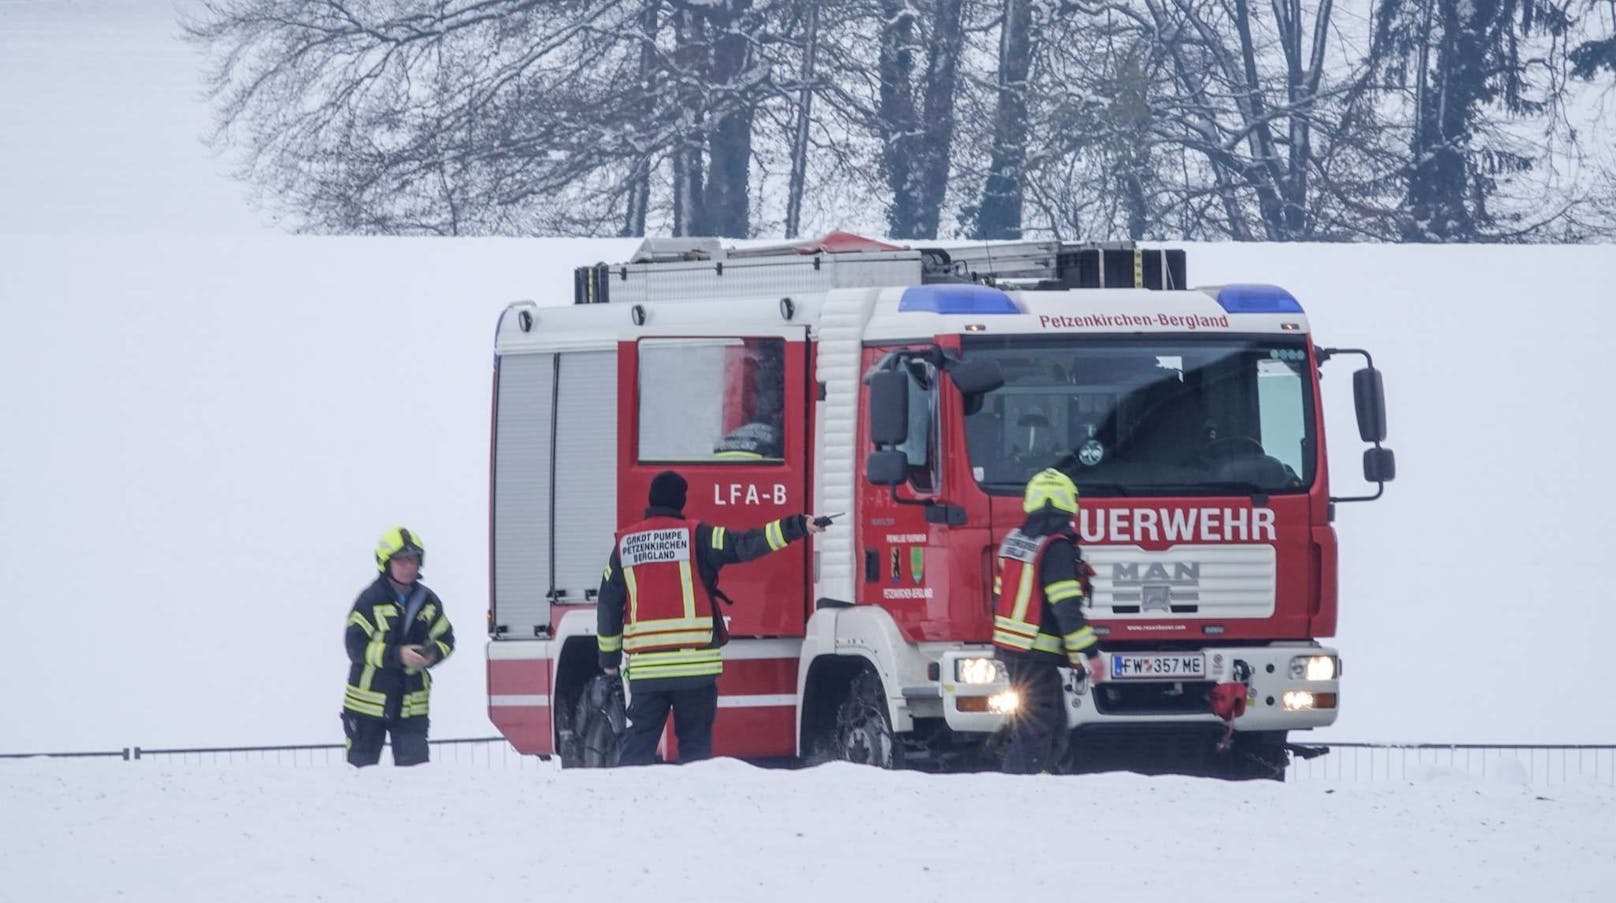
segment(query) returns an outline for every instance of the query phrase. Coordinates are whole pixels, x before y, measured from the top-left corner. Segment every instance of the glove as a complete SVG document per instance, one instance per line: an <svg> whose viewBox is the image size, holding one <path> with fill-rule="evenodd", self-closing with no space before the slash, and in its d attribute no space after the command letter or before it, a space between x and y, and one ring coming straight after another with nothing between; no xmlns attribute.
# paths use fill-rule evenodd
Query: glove
<svg viewBox="0 0 1616 903"><path fill-rule="evenodd" d="M1078 559L1076 563L1077 577L1085 599L1089 600L1089 604L1092 604L1092 579L1097 573L1094 567L1085 560Z"/></svg>

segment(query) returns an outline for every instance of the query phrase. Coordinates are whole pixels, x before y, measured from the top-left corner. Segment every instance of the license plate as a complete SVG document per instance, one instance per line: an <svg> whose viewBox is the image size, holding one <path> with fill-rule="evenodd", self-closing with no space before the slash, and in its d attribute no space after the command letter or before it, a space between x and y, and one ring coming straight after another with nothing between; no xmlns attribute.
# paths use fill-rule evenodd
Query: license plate
<svg viewBox="0 0 1616 903"><path fill-rule="evenodd" d="M1181 654L1115 654L1110 655L1111 663L1111 677L1119 679L1202 679L1206 676L1205 658L1203 653Z"/></svg>

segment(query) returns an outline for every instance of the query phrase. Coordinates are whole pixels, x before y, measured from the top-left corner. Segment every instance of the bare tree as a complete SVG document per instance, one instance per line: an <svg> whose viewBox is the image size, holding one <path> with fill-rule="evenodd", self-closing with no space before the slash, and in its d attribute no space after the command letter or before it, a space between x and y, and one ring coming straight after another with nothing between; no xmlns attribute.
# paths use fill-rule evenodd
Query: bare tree
<svg viewBox="0 0 1616 903"><path fill-rule="evenodd" d="M895 238L935 238L948 183L954 128L954 107L963 38L963 0L881 0L882 24L878 67L880 96L876 117L883 149L883 169L891 196L888 233ZM915 72L917 60L925 66L918 78Z"/></svg>
<svg viewBox="0 0 1616 903"><path fill-rule="evenodd" d="M791 158L785 219L785 238L796 238L799 232L804 187L807 175L807 161L814 92L815 66L819 37L819 18L820 4L809 1L803 42L796 110L792 132Z"/></svg>
<svg viewBox="0 0 1616 903"><path fill-rule="evenodd" d="M404 0L208 0L186 30L211 56L210 86L219 114L217 141L241 154L243 176L259 188L261 199L315 231L426 233L430 234L642 231L662 194L675 231L749 235L747 174L753 108L770 92L768 63L753 52L769 13L753 9L753 0L549 0L443 0L428 6Z"/></svg>
<svg viewBox="0 0 1616 903"><path fill-rule="evenodd" d="M1546 114L1555 100L1542 94L1529 71L1535 62L1524 45L1536 28L1549 34L1548 53L1563 58L1560 38L1569 24L1563 8L1541 0L1380 0L1377 11L1376 57L1392 79L1407 90L1412 111L1401 238L1406 241L1471 241L1515 230L1516 224L1505 224L1491 205L1504 183L1534 167L1539 149L1525 142L1486 140L1500 117L1528 117Z"/></svg>
<svg viewBox="0 0 1616 903"><path fill-rule="evenodd" d="M1568 17L1567 3L1594 20L1592 0L1375 0L1375 28L1340 15L1330 0L709 0L207 0L187 30L209 53L220 144L234 152L262 201L309 231L435 234L754 234L850 226L910 239L954 235L1308 240L1583 237L1616 233L1615 161L1569 112L1568 81L1604 71L1609 32Z"/></svg>
<svg viewBox="0 0 1616 903"><path fill-rule="evenodd" d="M972 237L980 239L1005 239L1021 237L1024 173L1028 128L1028 76L1032 60L1033 29L1032 3L1028 0L1003 0L999 29L1000 34L991 159L980 205L976 213Z"/></svg>

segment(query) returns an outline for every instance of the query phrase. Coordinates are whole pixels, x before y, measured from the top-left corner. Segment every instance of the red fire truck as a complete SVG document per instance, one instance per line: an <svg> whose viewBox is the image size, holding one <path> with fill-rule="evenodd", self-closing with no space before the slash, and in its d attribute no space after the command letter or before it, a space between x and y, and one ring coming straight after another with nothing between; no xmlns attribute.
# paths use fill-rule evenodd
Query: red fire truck
<svg viewBox="0 0 1616 903"><path fill-rule="evenodd" d="M1109 679L1066 678L1071 766L1280 777L1291 755L1321 750L1292 743L1289 733L1332 724L1340 702L1341 658L1319 640L1334 635L1338 616L1335 504L1377 498L1394 475L1380 375L1365 351L1316 346L1300 303L1281 287L1251 284L1188 288L1182 250L1050 242L907 248L836 233L814 242L745 249L703 239L648 240L629 262L578 269L572 304L513 303L497 328L493 406L489 718L517 749L583 766L613 762L615 729L596 695L595 595L617 526L640 518L652 475L674 467L690 481L688 516L739 529L797 512L848 515L810 541L722 573L728 627L714 753L755 759L846 760L889 767L972 767L991 762L1018 701L990 644L997 544L1022 519L1021 496L1028 476L1051 465L1072 474L1082 494L1078 525L1085 558L1098 570L1085 613L1100 633ZM1319 370L1345 353L1365 359L1352 379L1369 496L1330 495Z"/></svg>

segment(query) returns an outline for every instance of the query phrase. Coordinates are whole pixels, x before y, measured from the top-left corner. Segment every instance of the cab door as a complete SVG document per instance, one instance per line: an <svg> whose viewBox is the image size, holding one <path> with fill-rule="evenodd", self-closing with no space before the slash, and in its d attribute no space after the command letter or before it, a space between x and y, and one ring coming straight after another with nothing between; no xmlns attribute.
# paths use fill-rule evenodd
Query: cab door
<svg viewBox="0 0 1616 903"><path fill-rule="evenodd" d="M642 519L651 480L662 470L676 470L689 482L686 516L734 531L763 527L775 519L809 510L812 398L806 328L790 327L768 335L659 335L621 344L619 360L621 384L619 420L626 429L619 447L618 522L620 526ZM718 588L735 603L721 607L732 637L800 637L804 634L810 581L808 545L800 542L755 561L723 568Z"/></svg>
<svg viewBox="0 0 1616 903"><path fill-rule="evenodd" d="M937 361L942 353L939 342L921 346L866 349L865 373L888 371L902 373L907 417L903 437L888 450L901 453L905 466L898 483L890 486L864 480L858 490L864 570L857 601L884 607L910 642L962 641L985 642L991 634L993 537L990 501L971 474L965 424L965 398ZM868 422L861 420L859 446L864 457L877 450ZM869 384L861 385L861 409L868 411L874 404Z"/></svg>

